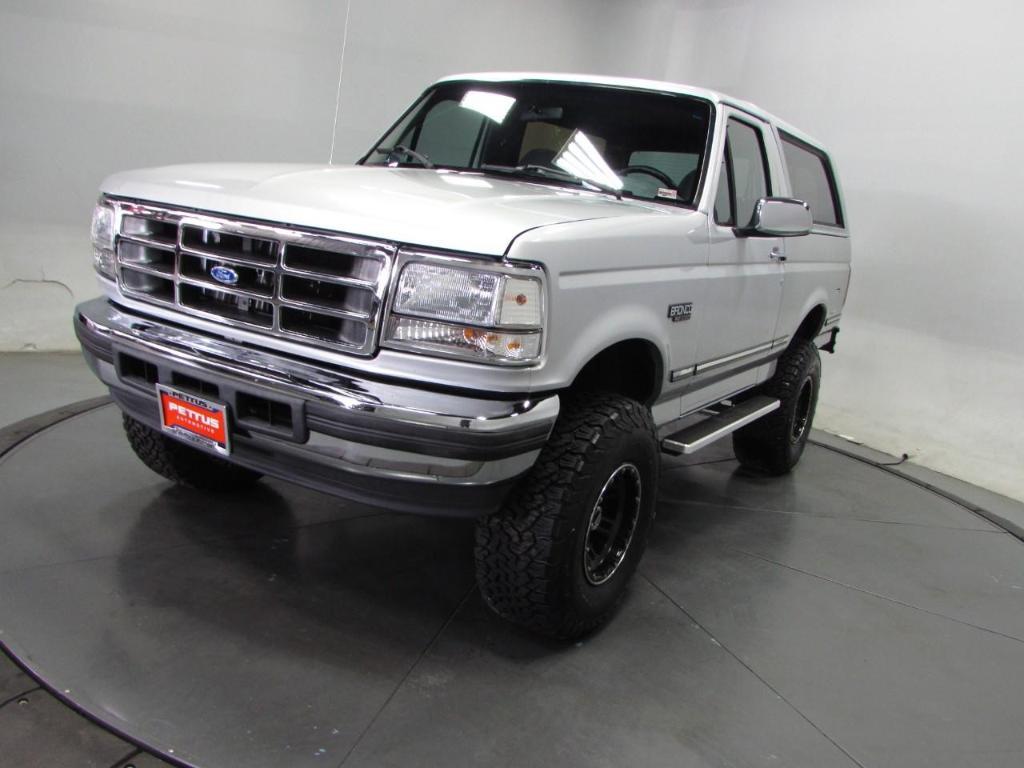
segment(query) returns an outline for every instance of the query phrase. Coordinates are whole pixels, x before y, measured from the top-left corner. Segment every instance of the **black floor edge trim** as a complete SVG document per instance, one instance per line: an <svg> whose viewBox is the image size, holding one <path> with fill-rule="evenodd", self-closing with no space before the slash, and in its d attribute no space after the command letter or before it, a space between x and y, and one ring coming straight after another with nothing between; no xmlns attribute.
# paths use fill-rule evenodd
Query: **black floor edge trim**
<svg viewBox="0 0 1024 768"><path fill-rule="evenodd" d="M102 396L80 401L44 412L13 423L0 429L0 457L37 433L68 419L78 415L104 406L112 402L110 396Z"/></svg>
<svg viewBox="0 0 1024 768"><path fill-rule="evenodd" d="M0 458L36 434L78 415L106 406L112 402L108 395L69 404L19 421L0 429ZM99 717L85 710L62 692L51 685L20 659L17 655L4 641L0 640L0 650L19 668L44 690L84 719L136 748L137 752L143 752L176 768L193 768L189 764L173 758L162 751L149 746L135 737L105 722Z"/></svg>
<svg viewBox="0 0 1024 768"><path fill-rule="evenodd" d="M813 439L808 439L811 444L858 461L900 478L921 488L932 492L970 511L1024 542L1024 528L1012 521L966 498L928 482L912 476L897 469L903 463L888 464L870 459L848 450Z"/></svg>

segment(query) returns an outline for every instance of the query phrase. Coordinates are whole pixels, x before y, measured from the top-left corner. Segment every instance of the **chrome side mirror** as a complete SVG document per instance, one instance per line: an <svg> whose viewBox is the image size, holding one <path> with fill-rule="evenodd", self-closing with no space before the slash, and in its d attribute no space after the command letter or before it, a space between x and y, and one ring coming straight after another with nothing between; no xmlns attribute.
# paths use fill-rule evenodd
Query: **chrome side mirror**
<svg viewBox="0 0 1024 768"><path fill-rule="evenodd" d="M809 234L813 226L812 216L808 204L803 201L789 198L773 197L760 199L756 204L750 226L741 233L750 236L796 237Z"/></svg>

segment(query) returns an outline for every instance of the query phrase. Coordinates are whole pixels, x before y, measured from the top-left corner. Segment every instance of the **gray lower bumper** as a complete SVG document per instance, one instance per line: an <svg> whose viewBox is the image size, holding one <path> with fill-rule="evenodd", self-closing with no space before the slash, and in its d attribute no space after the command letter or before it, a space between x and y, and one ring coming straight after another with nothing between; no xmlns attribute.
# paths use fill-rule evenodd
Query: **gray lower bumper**
<svg viewBox="0 0 1024 768"><path fill-rule="evenodd" d="M234 463L348 498L407 512L471 516L491 511L503 501L511 481L532 467L558 415L559 397L500 399L456 395L352 376L344 370L295 360L128 312L101 298L77 306L74 325L87 360L124 412L152 426L160 426L155 385L161 382L227 403L231 420Z"/></svg>

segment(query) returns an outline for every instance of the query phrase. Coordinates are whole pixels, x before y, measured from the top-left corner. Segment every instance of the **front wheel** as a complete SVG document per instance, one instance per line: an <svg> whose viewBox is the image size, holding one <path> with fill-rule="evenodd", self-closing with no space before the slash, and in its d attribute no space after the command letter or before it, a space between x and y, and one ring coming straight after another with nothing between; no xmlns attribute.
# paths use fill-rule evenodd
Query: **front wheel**
<svg viewBox="0 0 1024 768"><path fill-rule="evenodd" d="M763 393L781 400L779 408L733 434L734 452L741 465L747 468L773 475L786 474L797 464L805 448L813 421L821 378L821 366L819 353L811 341L800 340L793 343L779 359L775 374L764 386Z"/></svg>
<svg viewBox="0 0 1024 768"><path fill-rule="evenodd" d="M632 399L612 394L588 394L567 397L554 430L534 467L500 512L478 521L475 548L477 583L487 604L502 617L537 632L562 639L573 639L588 633L608 620L624 595L628 583L639 562L654 515L659 471L659 455L654 424L649 409Z"/></svg>

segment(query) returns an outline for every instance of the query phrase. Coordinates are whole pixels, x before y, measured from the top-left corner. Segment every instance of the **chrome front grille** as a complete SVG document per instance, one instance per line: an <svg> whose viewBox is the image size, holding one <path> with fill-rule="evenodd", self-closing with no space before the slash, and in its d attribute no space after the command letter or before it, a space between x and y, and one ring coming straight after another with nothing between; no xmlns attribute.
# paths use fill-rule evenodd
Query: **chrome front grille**
<svg viewBox="0 0 1024 768"><path fill-rule="evenodd" d="M287 226L226 218L221 216L119 201L115 203L118 223L116 248L118 284L125 296L187 311L202 317L359 355L372 355L395 251L390 244L296 229Z"/></svg>

